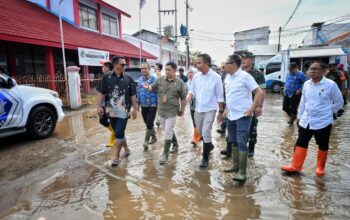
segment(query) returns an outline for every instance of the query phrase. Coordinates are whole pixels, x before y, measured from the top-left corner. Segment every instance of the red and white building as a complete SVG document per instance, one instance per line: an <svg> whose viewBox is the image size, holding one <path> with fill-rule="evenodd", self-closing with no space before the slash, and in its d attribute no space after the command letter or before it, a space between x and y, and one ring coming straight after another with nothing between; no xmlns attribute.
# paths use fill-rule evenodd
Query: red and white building
<svg viewBox="0 0 350 220"><path fill-rule="evenodd" d="M0 0L0 66L4 68L9 74L17 79L23 77L32 78L38 76L53 80L58 78L57 75L63 71L61 42L58 13L58 8L59 0ZM78 53L78 48L86 48L100 50L109 52L110 57L117 55L126 57L126 61L129 66L138 65L139 59L139 49L135 46L127 42L122 39L122 24L121 20L125 18L130 18L129 14L101 0L64 0L61 6L63 21L63 27L67 66L79 66ZM97 76L100 72L101 67L95 66L83 66L81 72L82 77L94 74ZM156 59L156 57L142 50L142 59ZM48 87L55 89L54 82Z"/></svg>

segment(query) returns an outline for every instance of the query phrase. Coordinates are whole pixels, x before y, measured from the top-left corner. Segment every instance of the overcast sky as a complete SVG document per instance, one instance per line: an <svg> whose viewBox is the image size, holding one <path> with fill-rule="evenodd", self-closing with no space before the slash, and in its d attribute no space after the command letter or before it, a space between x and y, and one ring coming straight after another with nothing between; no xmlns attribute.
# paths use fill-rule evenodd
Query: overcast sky
<svg viewBox="0 0 350 220"><path fill-rule="evenodd" d="M190 34L192 38L190 51L194 51L198 50L210 54L217 64L226 59L227 56L233 52L233 32L240 31L265 26L270 26L271 33L270 36L277 36L278 26L284 26L298 2L298 0L217 0L213 1L209 0L188 0L193 9L189 14L189 28L195 30ZM309 25L315 22L320 22L348 14L350 14L350 0L303 0L294 16L285 29ZM139 30L139 12L138 8L139 0L103 0L130 14L132 18L122 17L123 33L131 34ZM158 0L146 0L146 4L142 10L142 28L156 32L158 29ZM178 28L181 24L185 24L185 0L177 0L178 8ZM284 47L290 44L300 44L305 34L280 39ZM175 5L175 0L161 0L161 10L169 9L173 9ZM174 25L175 21L174 16L162 15L162 26L169 25ZM270 44L276 44L278 39L270 39ZM185 39L180 39L182 46ZM212 32L210 33L202 33L197 31ZM232 35L224 34L226 33L232 33ZM207 40L208 38L217 40Z"/></svg>

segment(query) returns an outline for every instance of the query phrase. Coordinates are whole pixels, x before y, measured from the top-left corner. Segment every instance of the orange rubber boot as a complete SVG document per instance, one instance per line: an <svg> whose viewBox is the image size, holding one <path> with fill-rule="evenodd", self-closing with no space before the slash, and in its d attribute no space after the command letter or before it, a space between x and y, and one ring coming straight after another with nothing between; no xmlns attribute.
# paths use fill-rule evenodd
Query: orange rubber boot
<svg viewBox="0 0 350 220"><path fill-rule="evenodd" d="M297 146L296 145L295 149L291 165L287 166L289 165L282 166L281 168L283 171L291 173L296 172L300 172L302 171L302 167L306 157L307 153L307 148L304 148Z"/></svg>
<svg viewBox="0 0 350 220"><path fill-rule="evenodd" d="M318 150L317 161L317 165L316 172L315 170L316 175L321 176L323 176L325 173L325 166L327 158L328 153L327 149L326 151Z"/></svg>
<svg viewBox="0 0 350 220"><path fill-rule="evenodd" d="M198 141L199 143L200 138L199 134L196 128L194 128L194 132L192 140L191 144L192 143L193 144L197 144Z"/></svg>

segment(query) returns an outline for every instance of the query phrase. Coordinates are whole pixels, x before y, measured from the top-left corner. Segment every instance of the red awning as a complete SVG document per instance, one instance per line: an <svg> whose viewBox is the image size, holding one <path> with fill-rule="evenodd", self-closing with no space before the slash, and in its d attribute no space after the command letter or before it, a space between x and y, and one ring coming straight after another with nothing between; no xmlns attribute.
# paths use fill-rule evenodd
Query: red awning
<svg viewBox="0 0 350 220"><path fill-rule="evenodd" d="M60 48L61 46L59 23L59 18L37 5L23 0L0 0L0 40L12 41L15 42L48 46ZM108 51L113 55L123 56L137 58L139 57L139 49L133 45L125 41L98 33L81 29L69 23L64 21L63 26L65 48L70 49L76 49L79 47ZM156 59L156 57L146 51L142 51L142 57L149 59Z"/></svg>

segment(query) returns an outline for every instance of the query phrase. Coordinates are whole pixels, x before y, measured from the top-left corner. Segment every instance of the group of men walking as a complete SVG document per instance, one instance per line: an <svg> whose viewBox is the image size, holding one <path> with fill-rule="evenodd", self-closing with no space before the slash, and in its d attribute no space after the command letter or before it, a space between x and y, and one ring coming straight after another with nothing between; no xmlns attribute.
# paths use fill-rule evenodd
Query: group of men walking
<svg viewBox="0 0 350 220"><path fill-rule="evenodd" d="M217 122L226 121L227 129L227 149L221 152L228 157L232 157L232 167L224 172L234 172L233 180L246 181L247 162L248 156L253 156L255 145L257 141L257 128L258 118L262 113L265 84L264 76L257 70L253 68L253 60L254 56L251 52L247 51L243 53L230 55L224 64L225 72L221 76L211 69L211 57L207 54L200 54L196 62L197 69L193 68L189 69L187 78L181 71L179 78L176 76L177 66L174 62L168 62L165 66L165 76L158 75L158 77L150 75L150 65L144 62L141 67L142 75L136 84L129 75L124 73L125 59L121 57L114 57L110 63L110 71L103 75L97 88L99 95L97 105L98 114L103 118L110 118L105 126L111 130L115 137L116 154L111 164L116 167L122 158L131 154L125 139L125 130L131 107L133 107L132 116L134 120L137 116L137 110L141 111L146 130L143 146L145 150L157 140L154 123L157 113L164 136L163 151L159 159L159 164L164 164L168 161L169 153L176 153L179 147L174 129L177 117L184 114L186 104L190 103L191 116L193 121L194 133L191 143L195 146L201 141L203 142L201 168L208 168L210 152L214 149L211 135L212 127L216 117ZM309 69L310 80L306 81L305 75L297 70L297 65L290 64L290 72L287 78L283 108L290 117L289 123L292 127L297 117L299 122L299 137L296 144L294 157L291 165L282 167L285 172L300 172L310 139L314 134L317 143L320 147L317 169L317 174L324 174L324 167L331 127L333 114L342 104L343 100L339 90L332 81L327 79L323 76L326 72L323 63L314 62ZM125 153L120 157L121 147L125 147ZM300 100L299 113L297 110ZM162 68L158 64L157 69Z"/></svg>

